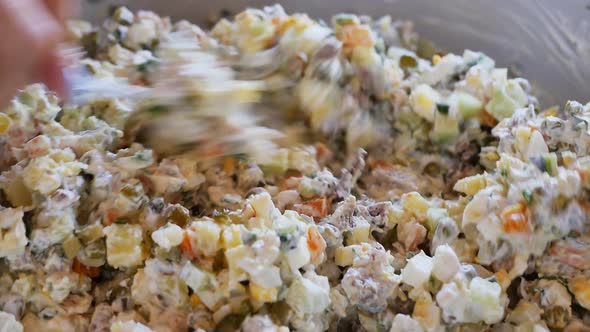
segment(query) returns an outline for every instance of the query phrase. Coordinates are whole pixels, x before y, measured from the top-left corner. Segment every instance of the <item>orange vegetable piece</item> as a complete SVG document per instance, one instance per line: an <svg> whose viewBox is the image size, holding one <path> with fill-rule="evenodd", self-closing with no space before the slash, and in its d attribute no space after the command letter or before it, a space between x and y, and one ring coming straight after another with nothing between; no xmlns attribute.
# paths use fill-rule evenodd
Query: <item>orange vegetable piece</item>
<svg viewBox="0 0 590 332"><path fill-rule="evenodd" d="M300 213L314 218L315 221L320 221L318 220L328 215L328 200L324 197L320 197L322 198L313 199L305 202L301 204L296 204L294 207L296 211Z"/></svg>
<svg viewBox="0 0 590 332"><path fill-rule="evenodd" d="M353 48L359 46L372 47L374 43L369 27L365 25L345 25L338 31L336 35L343 43L345 48Z"/></svg>
<svg viewBox="0 0 590 332"><path fill-rule="evenodd" d="M191 259L194 257L193 251L191 243L190 238L187 232L185 231L183 235L183 240L179 246L183 253Z"/></svg>
<svg viewBox="0 0 590 332"><path fill-rule="evenodd" d="M303 175L299 174L297 175L293 175L285 177L280 186L281 190L287 190L296 189L298 186L300 182L303 177Z"/></svg>
<svg viewBox="0 0 590 332"><path fill-rule="evenodd" d="M590 211L590 203L589 203L583 199L578 199L578 202L580 206L584 211L584 212L589 213Z"/></svg>
<svg viewBox="0 0 590 332"><path fill-rule="evenodd" d="M319 258L320 260L322 254L325 250L327 245L325 241L321 235L316 227L309 227L307 231L307 241L309 249L311 253L311 260L315 263L319 263Z"/></svg>
<svg viewBox="0 0 590 332"><path fill-rule="evenodd" d="M109 225L113 223L119 216L118 210L116 208L110 207L112 208L107 209L106 214L104 220L104 224L108 226Z"/></svg>
<svg viewBox="0 0 590 332"><path fill-rule="evenodd" d="M392 163L382 160L373 160L370 164L371 167L374 168L380 168L386 170L391 170L393 167Z"/></svg>
<svg viewBox="0 0 590 332"><path fill-rule="evenodd" d="M236 158L232 157L227 157L229 158L225 158L223 162L223 169L226 174L230 174L234 172L236 168L237 164L237 162Z"/></svg>
<svg viewBox="0 0 590 332"><path fill-rule="evenodd" d="M491 127L495 127L498 123L498 121L491 115L486 111L484 110L480 112L479 113L479 119L481 124L487 126Z"/></svg>
<svg viewBox="0 0 590 332"><path fill-rule="evenodd" d="M324 144L323 143L319 143L315 145L316 151L316 159L320 160L323 158L328 156L331 152L328 147Z"/></svg>
<svg viewBox="0 0 590 332"><path fill-rule="evenodd" d="M507 207L503 210L500 217L502 221L502 225L504 232L509 233L522 233L530 231L530 226L528 218L526 212L526 207L523 203L519 203Z"/></svg>
<svg viewBox="0 0 590 332"><path fill-rule="evenodd" d="M72 264L72 270L77 273L80 274L87 276L90 278L95 278L99 276L100 274L100 268L98 267L90 267L86 266L78 261L75 257Z"/></svg>

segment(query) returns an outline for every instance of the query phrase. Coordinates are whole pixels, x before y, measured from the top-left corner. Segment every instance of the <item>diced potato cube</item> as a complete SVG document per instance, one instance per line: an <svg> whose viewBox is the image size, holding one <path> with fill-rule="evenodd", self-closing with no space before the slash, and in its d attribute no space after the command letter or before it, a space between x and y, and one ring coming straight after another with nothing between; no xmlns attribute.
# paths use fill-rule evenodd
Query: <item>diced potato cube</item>
<svg viewBox="0 0 590 332"><path fill-rule="evenodd" d="M269 154L265 156L259 156L257 162L261 168L265 173L276 174L281 174L285 173L288 169L289 165L289 151L286 149L278 149L278 150Z"/></svg>
<svg viewBox="0 0 590 332"><path fill-rule="evenodd" d="M370 233L370 225L367 221L363 219L359 219L355 226L345 238L345 242L347 246L350 245L359 244L363 242L368 242Z"/></svg>
<svg viewBox="0 0 590 332"><path fill-rule="evenodd" d="M483 110L483 103L479 99L472 95L464 92L457 92L455 96L458 110L461 115L465 119L472 117L476 115Z"/></svg>
<svg viewBox="0 0 590 332"><path fill-rule="evenodd" d="M412 313L412 317L427 329L434 329L440 326L440 309L435 302L432 301L432 297L429 295L421 295L415 302L414 309Z"/></svg>
<svg viewBox="0 0 590 332"><path fill-rule="evenodd" d="M22 206L24 207L32 205L32 195L30 190L25 184L23 177L18 175L11 180L4 184L2 184L2 188L9 202L14 206Z"/></svg>
<svg viewBox="0 0 590 332"><path fill-rule="evenodd" d="M406 213L403 209L398 206L394 205L392 205L388 210L388 215L389 225L392 229L394 225L396 225L400 223L400 222L404 222L407 221L408 213Z"/></svg>
<svg viewBox="0 0 590 332"><path fill-rule="evenodd" d="M417 192L412 192L404 194L401 198L401 205L404 210L411 213L420 221L424 221L426 218L426 214L429 207L429 203Z"/></svg>
<svg viewBox="0 0 590 332"><path fill-rule="evenodd" d="M355 246L347 246L345 247L338 247L335 252L335 263L339 266L348 266L352 265L355 255L355 254L354 250Z"/></svg>
<svg viewBox="0 0 590 332"><path fill-rule="evenodd" d="M243 232L247 231L243 225L232 224L223 229L221 237L221 245L223 249L228 249L236 247L243 244L242 237Z"/></svg>
<svg viewBox="0 0 590 332"><path fill-rule="evenodd" d="M447 210L443 208L429 208L427 211L427 220L426 225L425 225L430 233L432 233L435 231L438 224L441 219L449 216Z"/></svg>
<svg viewBox="0 0 590 332"><path fill-rule="evenodd" d="M255 211L255 216L264 219L266 224L271 221L281 213L275 207L271 197L269 193L264 192L259 194L251 196L248 200L248 202Z"/></svg>
<svg viewBox="0 0 590 332"><path fill-rule="evenodd" d="M351 59L351 63L356 65L367 66L373 65L381 61L380 57L375 50L374 47L362 46L358 46L353 48Z"/></svg>
<svg viewBox="0 0 590 332"><path fill-rule="evenodd" d="M198 292L204 290L210 290L215 287L217 283L216 280L215 275L200 268L194 265L190 262L186 262L182 269L181 268L180 277L193 291Z"/></svg>
<svg viewBox="0 0 590 332"><path fill-rule="evenodd" d="M503 84L498 84L492 97L485 107L486 111L499 121L510 116L517 110L525 106L528 101L527 95L519 84L511 80ZM501 75L505 75L503 71Z"/></svg>
<svg viewBox="0 0 590 332"><path fill-rule="evenodd" d="M479 174L471 176L459 180L454 184L453 190L463 193L470 196L474 196L478 192L483 189L487 186L487 180L488 176L484 173L485 174Z"/></svg>
<svg viewBox="0 0 590 332"><path fill-rule="evenodd" d="M107 262L112 266L116 268L124 268L137 266L141 264L143 260L142 233L142 229L140 225L118 224L113 224L103 229L106 235L107 257Z"/></svg>
<svg viewBox="0 0 590 332"><path fill-rule="evenodd" d="M37 191L44 195L47 195L59 188L61 185L61 179L57 171L59 166L53 159L44 156L42 157L32 159L23 171L23 175L24 183L29 189Z"/></svg>
<svg viewBox="0 0 590 332"><path fill-rule="evenodd" d="M571 280L568 284L569 289L573 293L576 300L583 308L590 310L590 281L586 278L582 277L578 277Z"/></svg>
<svg viewBox="0 0 590 332"><path fill-rule="evenodd" d="M569 151L564 151L560 153L563 161L564 168L565 167L567 168L575 162L577 157L576 153Z"/></svg>
<svg viewBox="0 0 590 332"><path fill-rule="evenodd" d="M187 233L191 241L192 248L203 253L205 256L211 256L215 254L220 247L221 227L211 220L205 220L203 221L197 221L192 223L187 230Z"/></svg>
<svg viewBox="0 0 590 332"><path fill-rule="evenodd" d="M199 297L199 298L204 305L211 310L214 310L223 296L222 292L217 289L219 286L215 277L215 275L202 269L200 269L187 261L180 272L180 277Z"/></svg>
<svg viewBox="0 0 590 332"><path fill-rule="evenodd" d="M433 123L436 109L436 104L441 98L437 91L428 85L424 84L420 84L413 89L410 96L410 104L414 112L431 123L432 121Z"/></svg>
<svg viewBox="0 0 590 332"><path fill-rule="evenodd" d="M320 129L326 126L331 113L336 106L340 99L337 91L327 83L322 81L309 78L304 78L298 83L296 90L296 94L303 110L308 114L310 121L310 126L314 129Z"/></svg>
<svg viewBox="0 0 590 332"><path fill-rule="evenodd" d="M6 134L9 130L11 126L12 122L8 116L4 113L0 113L0 135L2 135Z"/></svg>
<svg viewBox="0 0 590 332"><path fill-rule="evenodd" d="M68 259L72 259L77 256L78 253L82 246L80 242L76 236L71 235L64 241L62 245L64 250L64 252L68 258Z"/></svg>
<svg viewBox="0 0 590 332"><path fill-rule="evenodd" d="M319 170L319 166L317 162L315 154L308 150L302 149L292 149L289 154L289 164L288 168L291 169L298 170L305 175L311 175Z"/></svg>
<svg viewBox="0 0 590 332"><path fill-rule="evenodd" d="M97 240L103 237L104 235L104 229L102 225L98 223L93 223L95 224L88 225L76 232L78 237L82 243L86 244Z"/></svg>
<svg viewBox="0 0 590 332"><path fill-rule="evenodd" d="M275 287L269 288L265 288L259 285L254 282L250 282L249 286L249 290L251 299L255 301L264 303L275 302L278 296L278 289Z"/></svg>

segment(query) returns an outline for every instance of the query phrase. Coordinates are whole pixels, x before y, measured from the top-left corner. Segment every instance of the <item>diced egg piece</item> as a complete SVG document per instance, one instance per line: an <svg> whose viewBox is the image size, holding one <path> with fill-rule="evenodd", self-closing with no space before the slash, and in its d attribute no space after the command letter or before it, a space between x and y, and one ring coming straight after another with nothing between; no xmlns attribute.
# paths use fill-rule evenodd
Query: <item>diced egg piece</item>
<svg viewBox="0 0 590 332"><path fill-rule="evenodd" d="M296 280L292 283L289 289L286 300L287 304L296 312L304 314L315 314L323 312L330 304L330 288L328 280L325 276L314 275L313 277L304 277Z"/></svg>
<svg viewBox="0 0 590 332"><path fill-rule="evenodd" d="M444 283L450 282L451 280L460 269L461 265L459 260L457 256L451 247L445 244L437 247L432 261L433 265L432 270L434 276L438 279Z"/></svg>
<svg viewBox="0 0 590 332"><path fill-rule="evenodd" d="M16 320L15 316L13 314L2 311L0 311L0 331L5 332L23 332L23 326L20 322Z"/></svg>
<svg viewBox="0 0 590 332"><path fill-rule="evenodd" d="M421 287L428 281L432 272L433 268L433 259L425 254L422 250L420 253L414 256L408 260L406 266L402 270L401 274L403 282L416 288Z"/></svg>
<svg viewBox="0 0 590 332"><path fill-rule="evenodd" d="M129 321L115 321L112 323L110 328L111 332L153 332L153 330L146 326L140 323L136 322L132 320L127 320Z"/></svg>
<svg viewBox="0 0 590 332"><path fill-rule="evenodd" d="M151 235L152 240L161 247L166 250L168 250L175 246L178 246L183 240L184 234L182 228L175 224L170 223L153 232Z"/></svg>

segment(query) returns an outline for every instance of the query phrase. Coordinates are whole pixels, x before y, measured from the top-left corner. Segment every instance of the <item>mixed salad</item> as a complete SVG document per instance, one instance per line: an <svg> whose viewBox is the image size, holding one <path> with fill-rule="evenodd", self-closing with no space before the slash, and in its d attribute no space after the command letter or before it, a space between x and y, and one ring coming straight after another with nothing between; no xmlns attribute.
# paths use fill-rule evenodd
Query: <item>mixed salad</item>
<svg viewBox="0 0 590 332"><path fill-rule="evenodd" d="M262 96L275 113L306 129L310 144L271 149L261 156L231 155L204 161L185 156L162 155L123 134L136 105L126 98L100 98L76 107L65 105L42 85L31 85L20 92L0 115L0 331L113 331L117 332L180 331L458 331L588 331L590 325L590 105L571 101L563 107L540 108L526 79L514 77L484 54L468 50L459 55L427 50L408 22L340 13L327 22L313 20L305 14L288 15L277 5L260 9L248 9L231 18L222 18L208 32L184 20L174 23L151 12L119 8L99 27L80 21L70 23L70 34L87 50L83 65L96 76L124 78L131 84L151 86L161 41L180 32L191 35L195 48L217 48L232 56L236 77L260 80L269 87ZM183 130L167 134L187 135Z"/></svg>

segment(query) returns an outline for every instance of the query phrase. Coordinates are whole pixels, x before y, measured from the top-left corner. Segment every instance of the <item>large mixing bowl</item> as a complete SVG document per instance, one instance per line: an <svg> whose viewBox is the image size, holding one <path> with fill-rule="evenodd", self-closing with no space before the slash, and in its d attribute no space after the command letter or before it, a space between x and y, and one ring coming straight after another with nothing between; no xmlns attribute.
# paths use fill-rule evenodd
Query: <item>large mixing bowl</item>
<svg viewBox="0 0 590 332"><path fill-rule="evenodd" d="M390 15L395 18L411 19L415 22L416 30L423 36L448 51L459 52L467 48L482 51L497 60L500 65L517 69L520 74L534 83L541 103L546 106L557 104L561 105L568 100L577 100L584 103L590 101L590 0L569 0L565 1L545 0L367 0L360 1L344 0L321 1L313 0L285 1L279 1L288 12L305 12L316 18L326 18L339 12L351 12L376 16ZM208 1L186 0L83 0L83 14L86 19L96 22L103 19L112 5L125 5L133 9L149 9L176 19L187 19L204 25L208 18L224 9L234 13L248 7L260 7L277 2L270 0L222 0Z"/></svg>

